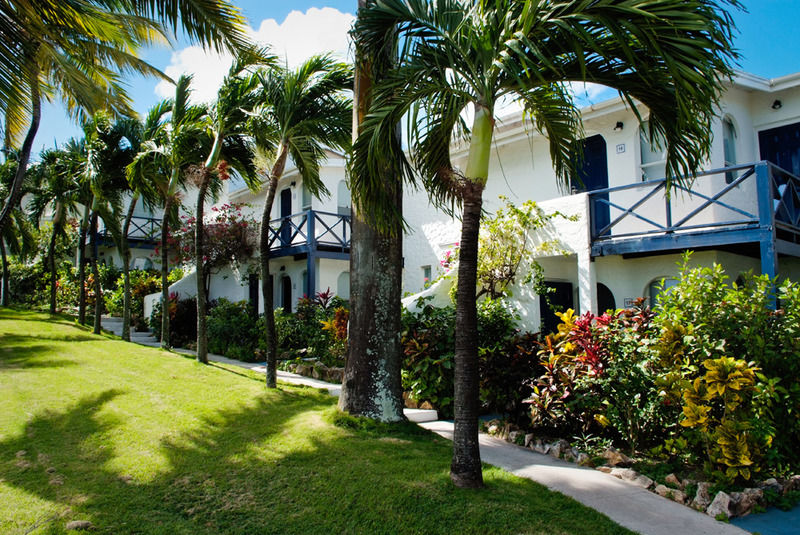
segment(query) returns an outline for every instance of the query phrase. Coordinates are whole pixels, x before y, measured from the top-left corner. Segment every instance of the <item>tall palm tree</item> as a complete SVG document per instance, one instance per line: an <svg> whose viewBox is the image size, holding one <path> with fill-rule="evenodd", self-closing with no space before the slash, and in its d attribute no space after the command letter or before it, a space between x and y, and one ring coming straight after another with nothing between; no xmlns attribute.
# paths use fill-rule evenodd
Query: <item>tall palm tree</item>
<svg viewBox="0 0 800 535"><path fill-rule="evenodd" d="M35 251L36 246L30 224L22 208L18 206L10 213L9 222L0 234L0 260L2 264L2 287L0 287L0 306L8 306L10 302L9 270L7 253L22 258ZM6 156L5 160L0 166L0 196L5 198L16 174L17 161L15 152L9 151Z"/></svg>
<svg viewBox="0 0 800 535"><path fill-rule="evenodd" d="M0 213L0 230L20 197L23 180L41 117L41 100L60 96L69 111L81 119L99 109L107 109L116 114L132 115L129 100L120 81L122 73L133 72L165 77L162 73L135 55L142 46L168 43L166 31L182 30L190 40L212 46L216 49L238 50L246 46L245 21L237 9L224 0L76 0L68 2L52 0L11 0L0 4L0 112L4 119L4 138L17 141L25 129L25 121L31 120L20 149L18 170L6 201Z"/></svg>
<svg viewBox="0 0 800 535"><path fill-rule="evenodd" d="M606 0L589 2L584 0L436 0L376 0L360 13L354 30L357 46L375 56L391 46L394 31L404 47L397 68L382 79L374 94L374 104L355 146L353 194L381 226L398 216L379 179L379 171L397 160L408 181L416 180L394 134L395 124L410 111L409 146L412 161L435 203L447 208L461 207L462 233L457 289L457 320L455 350L455 428L451 478L457 486L474 487L483 485L478 442L478 409L476 280L478 235L483 193L489 174L489 160L498 103L503 99L516 99L539 131L548 137L554 169L563 183L575 172L576 152L582 133L580 116L565 82L594 82L616 89L638 115L637 100L649 110L649 136L666 140L668 175L691 177L710 151L710 125L723 80L731 75L730 62L737 57L731 45L731 18L724 8L738 3L734 0ZM461 133L470 146L464 171L452 166L449 151L454 135ZM471 125L466 124L464 112L472 114Z"/></svg>
<svg viewBox="0 0 800 535"><path fill-rule="evenodd" d="M253 49L251 53L242 54L233 63L218 92L217 99L209 108L209 118L207 132L211 139L211 148L202 167L198 168L194 174L198 192L195 216L195 256L197 291L197 361L208 364L208 344L206 323L208 292L206 285L206 275L204 239L204 211L206 199L209 193L216 197L229 173L237 172L252 190L258 187L258 183L252 142L246 127L249 114L257 103L256 90L259 79L250 69L258 65L274 64L274 56L269 56L265 50Z"/></svg>
<svg viewBox="0 0 800 535"><path fill-rule="evenodd" d="M206 106L189 105L191 76L180 76L176 84L175 98L158 104L151 113L160 117L141 145L140 151L128 167L128 180L134 188L150 192L159 198L164 210L161 225L161 241L160 245L162 286L162 324L161 347L170 348L168 307L169 299L169 260L168 241L170 224L177 222L177 209L180 204L179 193L184 188L188 172L197 168L197 162L204 161L210 152L211 142L206 130L209 124Z"/></svg>
<svg viewBox="0 0 800 535"><path fill-rule="evenodd" d="M350 254L350 309L346 364L338 408L351 414L383 421L399 421L404 419L401 376L402 348L397 334L401 329L401 308L398 303L402 294L403 245L402 226L398 220L393 229L379 229L370 224L362 206L357 201L352 203L352 224ZM372 85L394 66L394 49L388 46L386 51L379 56L365 57L363 50L356 48L356 67L354 89L353 136L357 136L369 110ZM392 171L388 169L381 173L381 179L395 201L395 210L402 212L402 184L390 176ZM366 7L367 0L358 0L359 9Z"/></svg>
<svg viewBox="0 0 800 535"><path fill-rule="evenodd" d="M266 383L269 388L276 387L277 346L275 328L273 289L269 273L269 222L278 183L285 169L287 159L291 157L300 174L307 189L315 196L329 193L319 176L320 163L325 159L325 147L349 148L352 103L342 92L352 86L352 70L348 65L334 61L329 55L311 57L295 70L284 67L273 67L260 75L259 105L251 121L251 129L258 147L269 154L271 165L267 175L267 191L261 219L260 236L260 260L262 291L266 324Z"/></svg>
<svg viewBox="0 0 800 535"><path fill-rule="evenodd" d="M140 149L143 131L143 126L138 120L125 118L114 121L104 112L99 112L84 124L84 128L87 152L83 178L91 193L91 207L99 207L105 223L106 229L110 230L122 257L125 286L129 293L129 274L130 252L127 235L131 220L141 192L130 190L127 180L126 169ZM128 310L127 317L124 310L122 339L130 341L130 315ZM130 194L129 206L121 229L119 221L124 194ZM96 324L100 321L98 313L102 313L102 307L96 307L95 312ZM126 294L128 305L131 297ZM95 280L96 286L100 280Z"/></svg>
<svg viewBox="0 0 800 535"><path fill-rule="evenodd" d="M50 222L52 227L46 255L43 259L50 274L49 310L51 314L56 314L57 284L56 248L58 240L66 237L67 233L68 218L69 214L78 215L81 185L75 180L74 166L81 163L70 159L70 152L56 149L48 149L41 152L39 162L29 168L33 189L29 210L31 218L37 227L48 209L53 210Z"/></svg>

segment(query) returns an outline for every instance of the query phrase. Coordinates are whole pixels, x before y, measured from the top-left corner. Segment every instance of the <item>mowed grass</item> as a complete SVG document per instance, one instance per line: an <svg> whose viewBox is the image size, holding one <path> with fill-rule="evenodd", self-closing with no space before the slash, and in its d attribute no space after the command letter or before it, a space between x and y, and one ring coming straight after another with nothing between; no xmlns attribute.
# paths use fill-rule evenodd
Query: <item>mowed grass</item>
<svg viewBox="0 0 800 535"><path fill-rule="evenodd" d="M91 334L65 319L24 311L0 308L0 534L63 533L69 520L91 520L94 533L241 534L282 533L323 534L436 533L591 534L630 533L600 514L539 485L487 466L485 490L456 490L449 481L450 442L409 425L375 431L355 430L337 426L334 398L313 390L284 386L269 393L255 374L213 365L204 366L177 355Z"/></svg>

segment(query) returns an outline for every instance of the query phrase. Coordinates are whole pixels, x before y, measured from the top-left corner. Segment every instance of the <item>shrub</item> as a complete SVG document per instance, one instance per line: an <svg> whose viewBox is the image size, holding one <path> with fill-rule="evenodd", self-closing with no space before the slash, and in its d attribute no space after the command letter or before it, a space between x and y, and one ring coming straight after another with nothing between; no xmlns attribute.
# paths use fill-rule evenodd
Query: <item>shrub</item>
<svg viewBox="0 0 800 535"><path fill-rule="evenodd" d="M402 370L402 382L404 390L409 391L413 399L420 402L428 401L445 417L452 417L454 384L455 310L453 306L438 308L427 303L427 298L420 298L420 312L404 312L401 339L404 355ZM478 335L481 401L484 409L513 415L525 410L519 405L524 397L521 387L522 378L531 376L536 361L529 355L531 335L519 335L514 328L514 318L501 301L487 299L478 304Z"/></svg>
<svg viewBox="0 0 800 535"><path fill-rule="evenodd" d="M327 366L343 366L346 353L346 328L348 317L347 302L336 296L329 289L319 293L313 298L304 297L298 300L295 313L286 313L281 310L275 310L276 334L279 351L292 357L303 356L317 359Z"/></svg>
<svg viewBox="0 0 800 535"><path fill-rule="evenodd" d="M210 312L207 323L209 351L218 354L231 358L248 362L253 362L257 361L256 351L259 347L259 342L263 337L263 328L249 303L245 301L232 302L222 298L215 303L210 304Z"/></svg>
<svg viewBox="0 0 800 535"><path fill-rule="evenodd" d="M130 270L131 299L131 324L138 330L144 330L147 326L143 316L144 310L144 296L161 291L161 277L159 272L155 270ZM124 304L124 276L120 275L116 282L116 287L110 294L106 300L106 306L110 314L122 316Z"/></svg>
<svg viewBox="0 0 800 535"><path fill-rule="evenodd" d="M197 325L196 302L196 298L179 299L177 294L174 293L170 295L169 303L170 323L170 342L173 347L186 347L190 344L194 345L197 337ZM162 311L161 302L156 302L153 308L153 312L149 320L149 326L157 340L161 338L161 327Z"/></svg>

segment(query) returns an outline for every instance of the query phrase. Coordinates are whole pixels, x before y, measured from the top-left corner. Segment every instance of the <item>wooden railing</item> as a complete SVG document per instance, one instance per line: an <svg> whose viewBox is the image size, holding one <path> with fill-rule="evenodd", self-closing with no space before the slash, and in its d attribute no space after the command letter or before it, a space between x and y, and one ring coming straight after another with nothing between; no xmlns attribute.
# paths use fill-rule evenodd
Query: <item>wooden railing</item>
<svg viewBox="0 0 800 535"><path fill-rule="evenodd" d="M592 224L591 231L592 242L615 239L662 234L676 234L715 230L746 228L774 228L793 241L800 237L800 179L770 162L761 162L701 172L689 187L674 184L668 191L666 179L652 180L640 183L589 192L589 204Z"/></svg>
<svg viewBox="0 0 800 535"><path fill-rule="evenodd" d="M137 240L141 242L156 243L161 239L161 221L159 218L145 217L132 217L130 226L128 230L128 240ZM113 236L107 228L99 228L98 235L102 241L108 243L113 242Z"/></svg>
<svg viewBox="0 0 800 535"><path fill-rule="evenodd" d="M345 252L349 251L351 232L351 220L350 215L346 215L310 210L298 213L270 221L269 240L269 246L271 251L305 248L321 249Z"/></svg>

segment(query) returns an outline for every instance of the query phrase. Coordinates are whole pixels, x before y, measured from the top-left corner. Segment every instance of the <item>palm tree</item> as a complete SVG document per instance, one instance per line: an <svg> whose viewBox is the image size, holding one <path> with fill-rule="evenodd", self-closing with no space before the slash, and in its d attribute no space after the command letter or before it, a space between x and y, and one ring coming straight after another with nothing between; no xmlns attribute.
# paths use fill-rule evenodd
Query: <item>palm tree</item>
<svg viewBox="0 0 800 535"><path fill-rule="evenodd" d="M272 284L269 273L269 223L277 186L290 156L303 179L304 185L315 196L329 194L319 176L320 163L325 159L325 147L347 148L350 142L351 102L342 92L352 86L352 70L348 65L336 62L328 55L311 57L293 71L285 67L275 67L260 74L259 107L251 121L251 129L258 147L270 155L271 166L268 172L268 186L262 214L260 232L260 259L262 290L266 323L266 383L269 388L276 387L277 344L276 340Z"/></svg>
<svg viewBox="0 0 800 535"><path fill-rule="evenodd" d="M208 133L212 139L211 148L203 165L194 173L198 194L195 215L195 256L197 291L197 361L208 364L208 345L206 321L208 293L206 285L206 274L204 240L204 210L209 191L214 198L222 188L222 180L227 178L229 172L234 171L244 178L250 188L255 189L258 185L254 160L254 150L246 126L249 113L257 102L255 90L260 79L248 69L254 66L274 63L274 57L267 54L265 50L253 49L251 53L242 54L235 60L221 86L216 100L209 108Z"/></svg>
<svg viewBox="0 0 800 535"><path fill-rule="evenodd" d="M502 99L517 99L538 130L548 138L554 169L564 183L575 170L576 150L582 131L579 113L565 82L592 82L615 88L637 114L636 99L649 110L649 137L666 139L668 176L692 176L710 151L710 125L723 80L731 76L730 62L737 57L731 45L731 19L724 7L737 4L736 0L609 0L589 2L582 0L475 0L468 2L460 0L376 0L360 13L354 32L357 46L372 58L392 45L395 34L403 45L398 67L382 79L374 94L374 104L356 144L352 186L356 199L383 227L398 215L381 182L379 171L392 164L412 182L416 179L394 136L395 124L410 111L409 146L412 161L435 203L446 208L460 207L462 224L457 290L454 451L450 475L456 486L477 487L482 485L478 437L478 408L476 284L478 233L497 107ZM449 151L454 135L461 133L470 146L464 171L452 166ZM472 114L471 126L467 127L464 112Z"/></svg>
<svg viewBox="0 0 800 535"><path fill-rule="evenodd" d="M351 294L346 366L339 398L339 408L351 414L386 421L404 420L401 375L402 349L397 333L401 330L401 309L399 302L402 291L402 225L397 222L392 229L379 229L369 224L365 211L358 202L353 202L350 256L350 281ZM357 49L354 91L353 136L357 136L369 109L373 81L378 80L393 67L393 49L374 57L365 57L362 50ZM389 198L394 198L394 210L402 211L402 185L391 177L391 169L387 169L379 178L390 192ZM359 8L366 8L367 0L359 0Z"/></svg>
<svg viewBox="0 0 800 535"><path fill-rule="evenodd" d="M239 50L245 47L244 20L238 10L224 0L79 0L69 2L51 0L11 0L0 5L0 111L4 118L4 138L14 141L21 137L26 120L31 119L19 153L19 166L7 199L0 213L0 230L4 226L9 213L18 202L33 143L41 117L41 99L59 95L71 113L81 119L99 109L106 109L114 114L133 115L129 100L120 81L121 74L132 72L165 77L162 73L135 55L141 46L168 43L166 30L182 30L190 40L210 45L216 49Z"/></svg>
<svg viewBox="0 0 800 535"><path fill-rule="evenodd" d="M0 235L0 260L2 264L2 286L0 290L0 306L8 306L10 302L9 270L7 252L18 257L24 257L36 250L35 240L31 231L31 226L20 206L11 211L9 222ZM0 166L0 196L6 196L16 173L17 161L15 152L9 151L4 162Z"/></svg>
<svg viewBox="0 0 800 535"><path fill-rule="evenodd" d="M81 164L71 159L69 152L51 148L40 153L40 160L28 170L34 187L29 207L30 216L37 228L47 209L52 209L51 232L46 255L43 259L50 274L50 297L49 310L51 314L56 314L57 284L58 271L55 258L57 241L66 237L69 214L78 214L81 188L79 183L75 180L76 176L74 166Z"/></svg>
<svg viewBox="0 0 800 535"><path fill-rule="evenodd" d="M91 205L99 208L104 219L106 228L111 231L122 257L126 293L125 300L130 305L130 288L129 273L130 253L127 236L133 214L141 193L130 189L127 182L126 169L140 149L144 126L138 120L125 118L114 121L105 113L96 114L84 126L86 144L88 148L84 170L84 180L91 193ZM124 193L131 193L129 205L121 230L119 226L119 217ZM128 307L127 314L123 309L123 325L122 338L130 341L130 311ZM100 321L99 316L102 312L102 307L96 307L95 312L96 324ZM153 201L148 196L146 201ZM95 285L99 282L96 276Z"/></svg>
<svg viewBox="0 0 800 535"><path fill-rule="evenodd" d="M169 300L169 259L168 242L170 223L176 222L180 190L184 188L188 172L196 169L196 162L204 161L210 151L211 143L206 133L208 119L206 106L189 105L191 77L184 75L177 80L175 98L158 104L149 114L159 117L141 145L141 149L128 168L128 180L135 189L150 192L159 198L164 210L161 225L161 241L160 245L162 284L162 324L161 347L170 348L169 331L169 315L167 311Z"/></svg>

